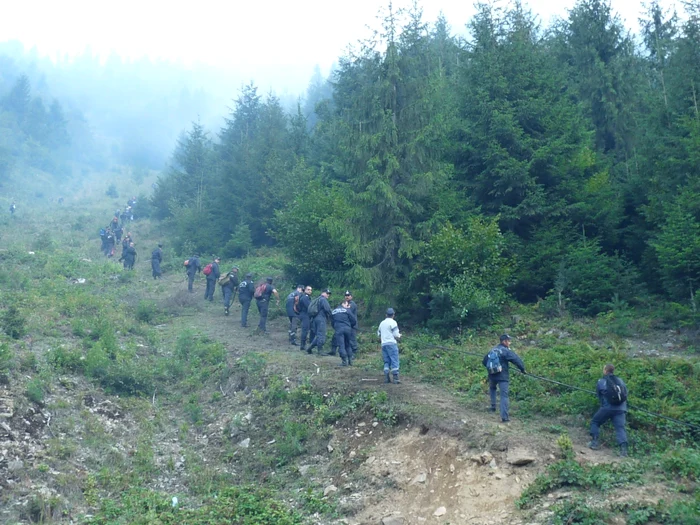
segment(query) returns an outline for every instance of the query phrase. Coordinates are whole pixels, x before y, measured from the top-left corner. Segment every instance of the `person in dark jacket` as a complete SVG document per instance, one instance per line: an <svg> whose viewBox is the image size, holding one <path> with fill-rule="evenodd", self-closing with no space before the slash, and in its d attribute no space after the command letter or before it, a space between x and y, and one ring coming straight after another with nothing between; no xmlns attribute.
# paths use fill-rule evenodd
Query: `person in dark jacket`
<svg viewBox="0 0 700 525"><path fill-rule="evenodd" d="M348 303L350 311L354 316L357 323L350 333L350 340L349 342L351 349L353 357L357 354L358 347L357 338L357 333L359 326L358 313L358 309L357 304L353 301L353 297L350 291L346 289L344 298L346 303Z"/></svg>
<svg viewBox="0 0 700 525"><path fill-rule="evenodd" d="M110 258L114 256L115 252L116 241L114 233L109 227L106 234L106 241L105 254Z"/></svg>
<svg viewBox="0 0 700 525"><path fill-rule="evenodd" d="M152 275L154 279L160 279L162 274L160 266L162 262L162 245L158 244L156 249L152 253L151 263L152 267Z"/></svg>
<svg viewBox="0 0 700 525"><path fill-rule="evenodd" d="M301 329L301 340L300 344L301 350L304 350L307 342L307 337L309 336L310 326L310 319L308 311L308 308L311 302L311 297L313 290L311 286L306 286L299 299L298 306Z"/></svg>
<svg viewBox="0 0 700 525"><path fill-rule="evenodd" d="M127 235L123 238L121 243L122 245L122 251L121 258L125 257L127 249L132 241L131 234L130 232L127 232Z"/></svg>
<svg viewBox="0 0 700 525"><path fill-rule="evenodd" d="M115 236L117 245L118 244L121 243L122 238L123 234L123 228L120 226L118 226L114 231Z"/></svg>
<svg viewBox="0 0 700 525"><path fill-rule="evenodd" d="M260 296L255 298L260 317L258 328L262 333L267 333L266 328L266 324L271 296L274 294L277 301L277 306L279 306L280 300L278 291L272 286L273 278L271 277L266 278L265 288L263 292Z"/></svg>
<svg viewBox="0 0 700 525"><path fill-rule="evenodd" d="M196 273L201 272L202 269L198 254L194 254L188 261L188 263L186 267L186 271L188 279L188 290L191 294L193 291L193 284L195 277Z"/></svg>
<svg viewBox="0 0 700 525"><path fill-rule="evenodd" d="M350 344L350 340L352 332L356 325L356 319L350 308L348 302L344 303L332 310L332 323L335 333L335 340L338 345L338 349L341 360L340 366L348 366L352 365L353 354Z"/></svg>
<svg viewBox="0 0 700 525"><path fill-rule="evenodd" d="M135 244L131 241L126 251L125 255L119 260L123 260L123 264L125 269L133 270L134 265L136 261L137 253L135 249Z"/></svg>
<svg viewBox="0 0 700 525"><path fill-rule="evenodd" d="M14 214L16 210L16 205L14 201L13 201L10 206L9 210L12 216Z"/></svg>
<svg viewBox="0 0 700 525"><path fill-rule="evenodd" d="M244 280L239 285L239 301L242 307L241 314L241 327L248 327L247 320L250 305L254 297L255 287L253 281L253 277L251 273L247 273Z"/></svg>
<svg viewBox="0 0 700 525"><path fill-rule="evenodd" d="M497 386L500 393L500 413L502 422L507 423L509 420L509 363L513 363L522 373L525 373L525 366L521 358L514 352L510 349L511 339L509 335L505 334L500 336L500 343L494 348L500 355L501 371L494 374L489 374L489 389L492 413L496 411L496 392ZM483 360L483 365L487 367L488 353Z"/></svg>
<svg viewBox="0 0 700 525"><path fill-rule="evenodd" d="M230 311L230 307L239 285L238 272L238 267L233 267L220 281L220 285L223 295L223 300L225 309L224 312L227 317Z"/></svg>
<svg viewBox="0 0 700 525"><path fill-rule="evenodd" d="M330 289L325 289L321 294L320 300L318 306L318 312L311 321L313 323L314 337L306 351L308 354L312 354L313 348L317 347L319 355L323 355L323 345L325 344L327 329L327 323L332 320L332 311L328 299L331 294Z"/></svg>
<svg viewBox="0 0 700 525"><path fill-rule="evenodd" d="M625 457L628 455L628 445L625 427L628 408L626 399L621 403L617 405L613 405L608 401L607 392L611 384L621 386L625 393L627 391L625 383L618 377L614 375L615 367L611 364L605 364L603 371L604 377L598 380L596 390L600 403L600 407L591 420L590 433L592 439L588 446L594 450L600 449L599 439L600 426L609 420L612 420L615 432L617 442L620 448L620 456Z"/></svg>
<svg viewBox="0 0 700 525"><path fill-rule="evenodd" d="M290 345L297 346L296 338L297 332L300 322L299 305L299 301L303 292L303 284L298 284L292 292L287 296L285 304L286 313L289 319L290 324L289 327L289 341Z"/></svg>
<svg viewBox="0 0 700 525"><path fill-rule="evenodd" d="M204 299L209 301L213 303L216 284L221 275L219 265L220 259L217 257L215 257L211 264L211 273L206 276L206 286Z"/></svg>

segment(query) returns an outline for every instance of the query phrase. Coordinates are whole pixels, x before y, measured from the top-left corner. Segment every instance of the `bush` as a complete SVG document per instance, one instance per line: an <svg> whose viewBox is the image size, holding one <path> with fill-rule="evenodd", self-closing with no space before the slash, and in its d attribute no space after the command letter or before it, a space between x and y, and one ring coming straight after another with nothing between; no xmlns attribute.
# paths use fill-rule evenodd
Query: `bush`
<svg viewBox="0 0 700 525"><path fill-rule="evenodd" d="M106 192L105 191L106 196L113 198L118 198L119 194L114 184L110 184Z"/></svg>
<svg viewBox="0 0 700 525"><path fill-rule="evenodd" d="M43 401L45 393L45 385L43 381L39 378L34 378L28 383L26 387L25 394L29 400L39 405L43 404Z"/></svg>
<svg viewBox="0 0 700 525"><path fill-rule="evenodd" d="M138 321L146 323L151 323L155 321L160 314L160 312L155 302L148 300L141 300L138 304L135 316Z"/></svg>
<svg viewBox="0 0 700 525"><path fill-rule="evenodd" d="M4 313L1 320L3 329L6 334L14 339L19 339L25 335L26 331L26 322L24 317L16 305L10 305Z"/></svg>

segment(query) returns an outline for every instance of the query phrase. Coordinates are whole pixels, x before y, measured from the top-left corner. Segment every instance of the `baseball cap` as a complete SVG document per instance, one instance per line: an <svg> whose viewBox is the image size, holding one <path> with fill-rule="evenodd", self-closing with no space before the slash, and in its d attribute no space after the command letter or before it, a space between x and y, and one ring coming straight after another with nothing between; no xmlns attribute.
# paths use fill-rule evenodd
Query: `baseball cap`
<svg viewBox="0 0 700 525"><path fill-rule="evenodd" d="M500 336L500 341L502 342L506 340L511 340L511 338L508 334L504 334Z"/></svg>
<svg viewBox="0 0 700 525"><path fill-rule="evenodd" d="M247 278L252 278L253 274L252 276L252 273L248 273L244 276Z"/></svg>
<svg viewBox="0 0 700 525"><path fill-rule="evenodd" d="M330 295L331 295L331 290L328 288L327 288L323 291L326 293Z"/></svg>
<svg viewBox="0 0 700 525"><path fill-rule="evenodd" d="M346 290L344 295L347 296L348 296L352 295L350 291L348 290Z"/></svg>
<svg viewBox="0 0 700 525"><path fill-rule="evenodd" d="M386 314L388 316L396 315L394 309L390 307L390 308L387 309Z"/></svg>
<svg viewBox="0 0 700 525"><path fill-rule="evenodd" d="M271 283L273 282L273 278L271 277L267 277L266 279L267 283Z"/></svg>

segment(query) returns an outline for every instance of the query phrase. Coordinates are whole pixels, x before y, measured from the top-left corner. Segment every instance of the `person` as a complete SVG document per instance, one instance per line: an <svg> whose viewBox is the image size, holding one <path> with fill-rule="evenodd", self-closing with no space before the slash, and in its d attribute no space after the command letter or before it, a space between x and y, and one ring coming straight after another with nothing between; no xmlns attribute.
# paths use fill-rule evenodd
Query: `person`
<svg viewBox="0 0 700 525"><path fill-rule="evenodd" d="M199 258L199 254L195 253L187 262L186 271L188 279L188 291L193 294L193 284L196 274L202 270Z"/></svg>
<svg viewBox="0 0 700 525"><path fill-rule="evenodd" d="M101 251L106 254L106 238L107 232L105 228L101 228L99 232L101 243Z"/></svg>
<svg viewBox="0 0 700 525"><path fill-rule="evenodd" d="M262 333L267 333L266 328L266 324L269 307L269 302L272 294L275 294L278 307L280 303L279 293L272 285L273 280L272 277L267 277L264 290L260 296L256 298L256 303L260 316L258 328Z"/></svg>
<svg viewBox="0 0 700 525"><path fill-rule="evenodd" d="M345 303L347 303L349 308L351 312L354 316L356 320L356 325L352 330L349 337L350 337L349 343L350 345L353 357L355 357L357 353L358 349L357 336L357 332L359 328L358 309L357 304L353 300L352 293L348 290L346 290L344 295Z"/></svg>
<svg viewBox="0 0 700 525"><path fill-rule="evenodd" d="M497 386L500 393L500 411L501 421L505 423L509 422L509 363L513 363L522 373L526 373L524 362L515 352L510 349L511 343L511 337L507 334L502 334L499 339L499 344L493 348L483 359L483 364L488 370L489 355L492 351L497 354L500 365L500 370L495 372L489 372L489 389L491 406L489 411L496 412L496 394Z"/></svg>
<svg viewBox="0 0 700 525"><path fill-rule="evenodd" d="M338 351L341 358L341 362L340 366L351 366L354 357L350 346L350 337L356 325L356 319L350 308L349 303L344 302L332 311L332 325L335 332L334 337L335 341L338 346Z"/></svg>
<svg viewBox="0 0 700 525"><path fill-rule="evenodd" d="M129 210L125 208L125 210L119 215L120 221L121 226L124 226L126 223L128 219L129 215Z"/></svg>
<svg viewBox="0 0 700 525"><path fill-rule="evenodd" d="M290 322L289 329L289 344L295 346L297 345L296 338L297 332L300 322L299 307L299 303L301 296L303 293L303 284L297 284L295 288L287 297L285 305L286 312Z"/></svg>
<svg viewBox="0 0 700 525"><path fill-rule="evenodd" d="M121 243L121 241L123 233L123 229L121 225L118 225L114 232L117 244Z"/></svg>
<svg viewBox="0 0 700 525"><path fill-rule="evenodd" d="M300 347L302 351L305 349L310 329L310 319L308 309L311 302L312 287L307 285L299 299L298 306L300 323L301 325L301 338Z"/></svg>
<svg viewBox="0 0 700 525"><path fill-rule="evenodd" d="M9 210L12 216L14 214L16 210L16 205L14 201L13 201L10 206Z"/></svg>
<svg viewBox="0 0 700 525"><path fill-rule="evenodd" d="M125 257L126 253L127 250L132 240L130 231L126 233L128 234L122 239L122 249L121 260Z"/></svg>
<svg viewBox="0 0 700 525"><path fill-rule="evenodd" d="M114 256L115 251L116 241L114 233L109 227L106 231L106 241L105 254L110 258Z"/></svg>
<svg viewBox="0 0 700 525"><path fill-rule="evenodd" d="M205 300L210 300L208 301L213 302L215 289L217 280L219 279L221 275L219 266L220 258L215 256L211 264L211 273L208 275L206 275L206 279Z"/></svg>
<svg viewBox="0 0 700 525"><path fill-rule="evenodd" d="M603 373L604 377L598 380L596 390L601 406L592 418L590 429L590 434L592 439L588 447L596 451L600 448L599 441L600 426L610 419L614 428L617 442L620 448L620 456L625 457L628 455L628 445L625 427L626 421L626 414L628 411L627 398L627 388L623 380L614 375L615 367L611 364L606 364L603 369ZM624 392L624 396L618 397L618 401L623 400L618 404L612 404L610 400L611 394L608 389L613 389L618 386L620 392Z"/></svg>
<svg viewBox="0 0 700 525"><path fill-rule="evenodd" d="M114 216L108 227L110 229L115 233L119 226L119 221L118 216Z"/></svg>
<svg viewBox="0 0 700 525"><path fill-rule="evenodd" d="M331 355L329 354L323 354L323 347L325 343L327 330L327 323L332 320L332 311L328 299L331 294L331 289L325 289L319 298L318 311L311 321L313 328L314 335L309 346L306 350L307 354L312 354L313 348L317 348L318 355Z"/></svg>
<svg viewBox="0 0 700 525"><path fill-rule="evenodd" d="M247 273L244 280L239 285L239 290L238 294L240 303L242 307L241 312L241 327L248 327L247 320L249 310L255 291L255 287L253 281L253 276L251 273Z"/></svg>
<svg viewBox="0 0 700 525"><path fill-rule="evenodd" d="M162 244L158 244L156 249L152 253L151 266L152 264L152 273L153 279L160 279L162 274L160 266L162 262Z"/></svg>
<svg viewBox="0 0 700 525"><path fill-rule="evenodd" d="M220 279L219 283L223 294L224 310L225 315L228 316L230 311L230 307L239 285L238 272L238 268L234 266L225 276Z"/></svg>
<svg viewBox="0 0 700 525"><path fill-rule="evenodd" d="M133 270L134 265L136 260L137 253L135 249L135 244L131 241L126 251L125 255L119 260L123 260L123 264L125 269Z"/></svg>
<svg viewBox="0 0 700 525"><path fill-rule="evenodd" d="M377 331L377 336L380 337L384 367L385 383L391 383L390 372L393 376L393 384L400 384L399 375L399 352L397 340L401 337L398 325L394 318L395 316L395 310L391 307L386 310L386 317L380 324Z"/></svg>

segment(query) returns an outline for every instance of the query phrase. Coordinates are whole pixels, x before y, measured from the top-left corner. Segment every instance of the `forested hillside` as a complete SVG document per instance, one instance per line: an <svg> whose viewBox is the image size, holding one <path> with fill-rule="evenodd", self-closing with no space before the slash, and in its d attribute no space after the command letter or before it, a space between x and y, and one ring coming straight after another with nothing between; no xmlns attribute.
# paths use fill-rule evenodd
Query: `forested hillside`
<svg viewBox="0 0 700 525"><path fill-rule="evenodd" d="M507 300L540 301L544 311L593 315L610 310L649 304L648 297L659 296L673 304L663 314L677 322L694 320L700 267L700 110L700 8L688 1L682 18L652 2L642 20L640 35L630 34L605 0L581 0L564 19L544 28L524 4L502 10L483 3L468 24L469 38L456 38L445 20L425 21L418 6L406 12L385 11L381 32L359 43L343 57L327 83L312 82L306 103L290 116L273 94L262 95L253 83L243 88L221 130L208 131L197 123L179 140L168 169L160 179L152 201L159 217L167 221L180 250L238 256L256 247L281 245L293 262L291 270L302 281L358 286L374 295L396 297L401 310L442 329L487 323Z"/></svg>

